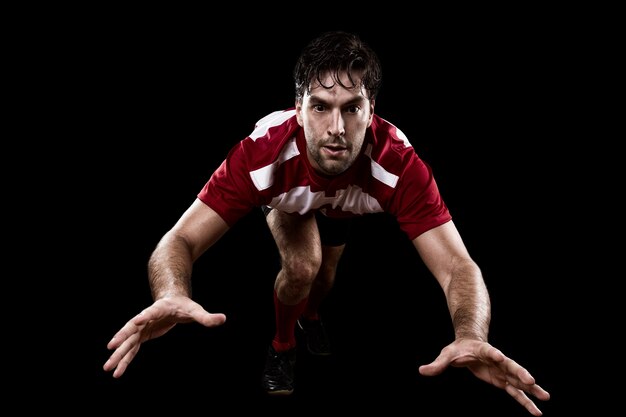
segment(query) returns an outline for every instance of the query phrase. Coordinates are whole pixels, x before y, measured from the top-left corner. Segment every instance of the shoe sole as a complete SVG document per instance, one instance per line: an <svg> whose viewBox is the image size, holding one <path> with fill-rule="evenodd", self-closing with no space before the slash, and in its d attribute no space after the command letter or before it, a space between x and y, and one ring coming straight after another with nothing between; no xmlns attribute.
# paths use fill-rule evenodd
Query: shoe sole
<svg viewBox="0 0 626 417"><path fill-rule="evenodd" d="M307 348L307 351L311 354L315 356L320 356L324 357L327 356L331 356L332 352L315 352Z"/></svg>
<svg viewBox="0 0 626 417"><path fill-rule="evenodd" d="M267 394L271 396L278 396L276 397L284 396L288 396L292 394L293 393L293 389L291 390L281 390L271 391L267 391Z"/></svg>

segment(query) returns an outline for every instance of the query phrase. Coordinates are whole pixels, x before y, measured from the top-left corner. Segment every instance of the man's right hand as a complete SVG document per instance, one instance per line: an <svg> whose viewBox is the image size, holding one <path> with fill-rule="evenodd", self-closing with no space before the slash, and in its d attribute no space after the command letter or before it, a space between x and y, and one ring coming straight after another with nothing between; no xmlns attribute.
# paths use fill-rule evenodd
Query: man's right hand
<svg viewBox="0 0 626 417"><path fill-rule="evenodd" d="M197 322L207 327L214 327L224 324L226 316L220 313L213 314L208 312L199 304L185 296L174 296L160 299L127 322L113 337L107 345L108 349L114 351L102 368L106 371L114 370L113 377L118 378L123 375L129 364L134 358L143 342L162 336L179 323Z"/></svg>

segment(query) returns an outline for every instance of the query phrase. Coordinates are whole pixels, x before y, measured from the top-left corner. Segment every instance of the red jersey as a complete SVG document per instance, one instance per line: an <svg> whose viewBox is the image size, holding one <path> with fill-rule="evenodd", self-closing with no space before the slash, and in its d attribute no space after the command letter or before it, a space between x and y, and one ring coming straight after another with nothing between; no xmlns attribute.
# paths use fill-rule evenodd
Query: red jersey
<svg viewBox="0 0 626 417"><path fill-rule="evenodd" d="M430 167L420 159L404 134L394 125L375 114L371 126L367 130L361 153L350 168L337 176L324 176L314 171L307 158L304 132L297 122L294 108L271 113L258 121L253 132L230 150L225 159L198 194L198 198L218 213L227 224L231 225L255 207L266 205L285 212L302 214L316 209L333 218L355 216L371 213L388 212L396 218L400 227L411 240L426 231L450 220L451 216L439 192Z"/></svg>

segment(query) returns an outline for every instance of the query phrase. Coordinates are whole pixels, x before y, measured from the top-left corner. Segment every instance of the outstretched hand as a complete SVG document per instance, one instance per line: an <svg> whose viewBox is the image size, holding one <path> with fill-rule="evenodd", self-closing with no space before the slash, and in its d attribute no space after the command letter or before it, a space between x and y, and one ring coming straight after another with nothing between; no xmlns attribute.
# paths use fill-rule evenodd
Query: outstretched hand
<svg viewBox="0 0 626 417"><path fill-rule="evenodd" d="M179 296L168 298L161 298L126 323L113 337L106 347L114 351L102 368L106 371L114 370L113 377L117 378L123 375L129 364L134 358L143 342L162 336L179 323L197 322L207 327L213 327L221 325L225 322L226 318L224 314L212 314L208 312L200 305L187 297Z"/></svg>
<svg viewBox="0 0 626 417"><path fill-rule="evenodd" d="M550 394L545 390L535 383L534 377L524 368L487 342L467 339L458 339L443 349L438 357L432 363L418 367L420 374L427 376L433 376L441 374L448 366L468 368L476 377L497 387L503 389L530 412L533 416L539 416L543 414L527 393L540 400L545 401L550 400Z"/></svg>

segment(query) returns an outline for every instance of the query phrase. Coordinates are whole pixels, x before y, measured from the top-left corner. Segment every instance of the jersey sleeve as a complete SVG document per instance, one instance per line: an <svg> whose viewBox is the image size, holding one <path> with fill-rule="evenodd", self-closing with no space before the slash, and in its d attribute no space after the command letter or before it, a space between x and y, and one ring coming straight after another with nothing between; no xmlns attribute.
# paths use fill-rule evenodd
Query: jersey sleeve
<svg viewBox="0 0 626 417"><path fill-rule="evenodd" d="M401 176L398 186L398 190L392 204L392 211L395 215L400 227L411 240L423 233L433 228L450 221L452 217L441 195L430 166L413 153L410 161L406 166L405 171Z"/></svg>
<svg viewBox="0 0 626 417"><path fill-rule="evenodd" d="M247 159L243 140L229 151L225 159L214 172L199 193L198 198L218 213L229 226L233 225L241 218L247 214L258 204L253 191L253 186L246 163Z"/></svg>
<svg viewBox="0 0 626 417"><path fill-rule="evenodd" d="M227 155L225 159L198 194L198 198L218 213L227 224L231 226L254 208L266 204L270 195L264 187L259 186L257 172L266 171L266 167L273 167L279 159L286 142L293 136L299 127L295 117L295 109L291 108L286 110L276 111L264 117L257 122L252 133L233 147Z"/></svg>

